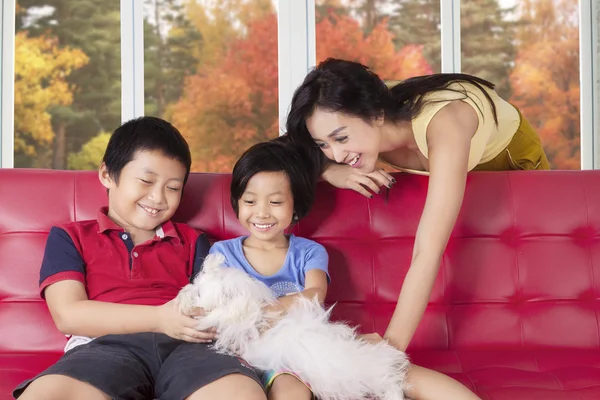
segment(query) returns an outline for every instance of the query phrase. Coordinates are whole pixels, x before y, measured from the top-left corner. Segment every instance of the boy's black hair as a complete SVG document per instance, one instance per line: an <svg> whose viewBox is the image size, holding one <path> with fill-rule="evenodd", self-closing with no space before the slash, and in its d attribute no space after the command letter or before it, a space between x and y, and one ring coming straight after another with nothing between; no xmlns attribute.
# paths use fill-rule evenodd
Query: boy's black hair
<svg viewBox="0 0 600 400"><path fill-rule="evenodd" d="M116 129L109 140L103 159L110 177L118 183L122 171L126 164L132 161L138 151L161 151L164 155L180 162L186 169L184 185L188 178L191 166L191 156L189 146L179 131L170 123L157 117L143 116L126 122Z"/></svg>
<svg viewBox="0 0 600 400"><path fill-rule="evenodd" d="M230 189L231 195L231 204L237 216L239 212L238 203L246 189L248 183L253 176L261 172L284 172L289 180L294 202L294 212L295 216L292 225L307 215L314 203L316 187L318 176L317 169L311 160L311 154L307 153L305 149L293 145L286 134L272 140L256 144L244 152L233 168L231 185ZM321 149L315 148L319 153Z"/></svg>

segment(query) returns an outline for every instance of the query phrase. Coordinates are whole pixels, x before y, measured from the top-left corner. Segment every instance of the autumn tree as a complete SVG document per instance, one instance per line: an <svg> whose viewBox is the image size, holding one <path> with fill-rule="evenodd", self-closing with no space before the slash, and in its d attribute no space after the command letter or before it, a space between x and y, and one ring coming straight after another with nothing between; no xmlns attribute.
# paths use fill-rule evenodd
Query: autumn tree
<svg viewBox="0 0 600 400"><path fill-rule="evenodd" d="M168 105L178 100L182 92L185 77L194 74L197 70L202 43L200 32L193 25L187 16L185 5L178 0L144 0L144 59L145 79L144 83L145 97L145 114L164 117Z"/></svg>
<svg viewBox="0 0 600 400"><path fill-rule="evenodd" d="M347 16L351 16L352 10L348 3L344 2L341 0L315 0L315 15L316 23L319 24L323 19L327 18L332 15L335 15L340 17Z"/></svg>
<svg viewBox="0 0 600 400"><path fill-rule="evenodd" d="M111 133L102 132L91 139L87 143L83 145L80 151L75 153L70 153L68 157L68 168L76 170L97 170L101 163L107 146L111 136Z"/></svg>
<svg viewBox="0 0 600 400"><path fill-rule="evenodd" d="M277 24L276 15L272 13L266 17L249 24L246 36L232 41L226 54L219 65L204 65L196 75L187 78L183 97L173 108L172 115L173 122L187 137L193 152L193 168L197 171L229 172L236 160L251 144L278 136Z"/></svg>
<svg viewBox="0 0 600 400"><path fill-rule="evenodd" d="M396 52L393 41L393 36L387 28L387 20L383 19L374 27L369 36L364 33L358 21L348 16L340 16L333 13L327 18L323 18L316 27L317 49L317 63L331 57L356 61L368 66L384 80L395 80L404 79L416 75L428 74L432 72L422 53L422 46L414 45L407 46Z"/></svg>
<svg viewBox="0 0 600 400"><path fill-rule="evenodd" d="M231 43L247 34L248 27L253 23L275 12L273 0L190 0L186 7L187 17L192 25L199 33L203 39L202 46L198 55L200 65L218 65L227 54Z"/></svg>
<svg viewBox="0 0 600 400"><path fill-rule="evenodd" d="M120 2L116 0L19 0L18 3L23 12L17 15L16 26L18 32L26 30L29 37L51 36L56 38L58 48L81 49L89 58L89 62L84 66L74 71L66 78L66 82L76 88L73 94L73 100L70 104L54 107L48 111L52 117L51 121L55 136L51 148L52 161L50 167L58 169L66 168L68 152L76 152L90 139L102 131L111 131L121 123L121 54L120 31ZM24 167L33 165L33 159L22 158L23 164L16 164Z"/></svg>
<svg viewBox="0 0 600 400"><path fill-rule="evenodd" d="M410 45L420 45L426 60L435 72L440 71L440 5L439 0L416 0L412 1L402 0L398 1L382 0L352 0L350 4L353 9L353 14L359 19L364 21L363 30L369 33L374 23L379 22L384 18L388 19L389 29L393 36L393 42L397 49Z"/></svg>
<svg viewBox="0 0 600 400"><path fill-rule="evenodd" d="M508 17L512 9L503 9L497 0L462 0L461 5L461 63L463 72L475 75L491 81L497 85L499 93L503 96L509 96L510 90L508 79L515 53L513 41L517 23ZM422 45L424 57L436 73L441 71L440 0L395 0L389 15L389 29L393 34L396 47L401 48L407 45Z"/></svg>
<svg viewBox="0 0 600 400"><path fill-rule="evenodd" d="M474 75L490 81L496 85L496 89L501 97L508 98L511 92L509 77L516 54L516 50L513 43L516 29L521 23L508 17L515 9L501 7L498 0L466 0L461 2L461 13L460 17L461 31L461 72Z"/></svg>
<svg viewBox="0 0 600 400"><path fill-rule="evenodd" d="M235 39L223 44L226 49L217 63L202 62L196 74L187 78L182 99L172 107L172 119L174 124L179 127L189 141L193 154L193 169L199 171L230 172L235 160L252 144L275 137L279 134L278 125L277 19L275 12L271 12L240 29ZM382 20L367 36L357 21L349 17L331 13L330 17L320 18L316 26L318 39L317 56L319 60L329 56L354 59L372 66L383 78L396 79L419 73L430 73L430 68L423 58L419 46L408 46L398 51L394 48L393 37L386 28L386 21Z"/></svg>
<svg viewBox="0 0 600 400"><path fill-rule="evenodd" d="M26 32L17 32L15 41L15 165L19 165L28 160L37 160L42 161L32 165L38 167L50 167L49 162L44 164L43 150L51 146L55 138L55 134L51 121L51 111L60 106L66 107L72 103L74 86L66 80L72 72L86 65L88 58L81 50L64 47L60 48L56 39L47 36L29 37Z"/></svg>
<svg viewBox="0 0 600 400"><path fill-rule="evenodd" d="M511 102L521 109L524 115L540 134L553 168L564 169L580 169L580 129L579 118L580 114L579 99L579 54L578 5L576 0L563 0L551 2L542 0L525 0L520 5L521 20L527 22L519 28L518 39L518 54L510 77L513 90Z"/></svg>

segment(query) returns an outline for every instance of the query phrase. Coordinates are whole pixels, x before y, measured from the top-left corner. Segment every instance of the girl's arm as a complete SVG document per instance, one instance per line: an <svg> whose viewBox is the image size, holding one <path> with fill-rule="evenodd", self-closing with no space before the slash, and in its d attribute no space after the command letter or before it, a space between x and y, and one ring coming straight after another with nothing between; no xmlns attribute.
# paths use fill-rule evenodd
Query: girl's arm
<svg viewBox="0 0 600 400"><path fill-rule="evenodd" d="M454 101L441 109L434 117L428 126L427 135L430 177L425 205L417 230L411 265L404 281L395 310L384 337L393 345L402 351L406 349L425 311L440 266L441 260L461 207L465 188L471 139L478 126L478 116L471 106L461 101Z"/></svg>
<svg viewBox="0 0 600 400"><path fill-rule="evenodd" d="M280 297L278 300L278 304L274 307L278 310L286 310L293 304L294 300L297 296L303 296L309 298L314 298L314 296L318 296L319 302L323 303L326 296L328 283L325 271L318 269L311 269L306 273L305 280L305 289L301 292L286 296Z"/></svg>

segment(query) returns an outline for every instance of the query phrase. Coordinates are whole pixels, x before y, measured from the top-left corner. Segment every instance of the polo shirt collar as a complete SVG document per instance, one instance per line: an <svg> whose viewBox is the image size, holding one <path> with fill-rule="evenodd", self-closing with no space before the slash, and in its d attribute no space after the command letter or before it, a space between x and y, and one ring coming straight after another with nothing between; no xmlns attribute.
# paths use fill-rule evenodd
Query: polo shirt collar
<svg viewBox="0 0 600 400"><path fill-rule="evenodd" d="M124 231L123 227L122 227L117 224L107 215L108 211L108 207L102 207L97 211L98 232L101 233L112 230L117 231ZM176 243L181 244L181 239L174 225L170 219L164 223L156 228L156 237L159 239L169 238L173 238Z"/></svg>

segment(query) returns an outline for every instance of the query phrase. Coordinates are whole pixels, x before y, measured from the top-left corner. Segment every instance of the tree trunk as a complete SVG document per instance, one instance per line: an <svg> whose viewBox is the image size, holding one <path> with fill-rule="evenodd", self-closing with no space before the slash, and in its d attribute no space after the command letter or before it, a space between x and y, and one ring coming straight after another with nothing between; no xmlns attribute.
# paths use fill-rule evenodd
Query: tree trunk
<svg viewBox="0 0 600 400"><path fill-rule="evenodd" d="M57 128L54 141L53 148L52 165L52 169L66 169L66 123L60 123Z"/></svg>

